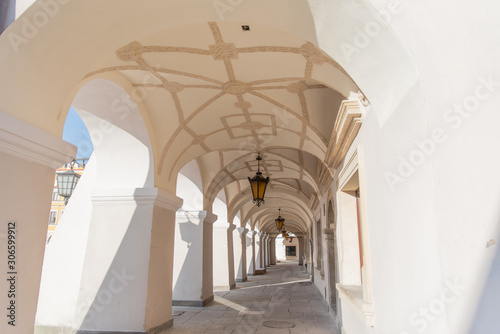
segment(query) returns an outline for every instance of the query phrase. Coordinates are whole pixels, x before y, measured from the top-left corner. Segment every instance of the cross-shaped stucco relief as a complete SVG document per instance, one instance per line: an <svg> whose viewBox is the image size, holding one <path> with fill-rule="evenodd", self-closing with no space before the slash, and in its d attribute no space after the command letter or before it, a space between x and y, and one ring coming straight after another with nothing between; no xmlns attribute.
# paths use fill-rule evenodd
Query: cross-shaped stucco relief
<svg viewBox="0 0 500 334"><path fill-rule="evenodd" d="M119 71L125 75L129 72L140 71L148 73L152 79L147 82L132 82L135 87L164 90L171 98L175 107L178 124L160 150L157 172L161 176L168 161L169 180L175 171L180 170L180 164L192 151L192 147L198 146L206 153L216 150L207 143L208 139L223 132L227 134L227 138L235 143L229 148L252 152L263 151L269 147L281 148L268 139L282 135L298 138L282 148L292 147L300 151L313 150L323 160L329 140L311 122L310 108L305 91L319 89L329 89L322 83L313 78L314 65L328 64L345 73L339 65L311 43L307 42L299 47L277 46L264 46L236 47L235 43L225 42L217 23L208 24L215 43L207 45L207 49L178 46L148 46L136 41L130 43L116 51L117 58L124 62L135 62L135 65L112 66L92 72L88 76L109 71ZM233 62L239 59L241 55L256 55L264 53L296 54L303 58L303 75L297 76L269 78L247 82L239 81ZM221 80L197 73L191 73L161 66L152 66L146 59L148 54L161 54L163 53L192 54L210 57L207 61L223 62L228 81ZM215 102L226 96L234 96L234 102L231 107L234 112L223 116L210 114L210 117L219 117L221 126L217 128L206 128L206 134L192 128L193 121L202 115ZM200 102L194 110L185 110L185 99L191 89L213 90L216 94ZM299 100L298 107L291 107L279 99L269 96L265 93L273 90L281 90L288 93L290 99ZM196 79L197 83L187 84L169 80L168 74L187 78ZM277 117L272 108L281 112L298 125L296 129ZM250 101L250 96L268 104L268 110L257 109ZM184 148L174 157L167 157L173 146ZM187 136L192 139L186 141Z"/></svg>

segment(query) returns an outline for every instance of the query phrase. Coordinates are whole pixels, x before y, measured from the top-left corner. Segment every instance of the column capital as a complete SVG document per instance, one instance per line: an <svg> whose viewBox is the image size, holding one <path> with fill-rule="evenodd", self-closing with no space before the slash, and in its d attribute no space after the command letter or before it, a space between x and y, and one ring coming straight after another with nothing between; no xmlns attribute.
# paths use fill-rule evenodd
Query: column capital
<svg viewBox="0 0 500 334"><path fill-rule="evenodd" d="M226 230L232 232L235 228L236 230L236 225L233 224L229 222L222 222L216 221L213 226L214 229L221 229Z"/></svg>
<svg viewBox="0 0 500 334"><path fill-rule="evenodd" d="M217 219L217 215L214 214L207 211L201 210L180 210L176 212L176 218L178 219L182 219L185 217L189 216L196 217L199 221L200 222L211 224L215 223Z"/></svg>
<svg viewBox="0 0 500 334"><path fill-rule="evenodd" d="M217 221L218 216L210 212L204 211L206 214L204 218L204 223L213 224Z"/></svg>
<svg viewBox="0 0 500 334"><path fill-rule="evenodd" d="M77 149L76 147L57 137L8 114L0 112L0 151L19 158L46 166L53 169L56 169L75 158Z"/></svg>
<svg viewBox="0 0 500 334"><path fill-rule="evenodd" d="M333 240L335 239L336 231L335 229L329 228L325 228L324 227L323 232L325 235L325 239L328 240Z"/></svg>
<svg viewBox="0 0 500 334"><path fill-rule="evenodd" d="M241 235L245 235L249 230L247 228L243 227L237 227L236 229Z"/></svg>
<svg viewBox="0 0 500 334"><path fill-rule="evenodd" d="M155 205L171 211L177 211L183 204L183 200L175 195L160 188L154 188L157 189L157 197L155 203Z"/></svg>
<svg viewBox="0 0 500 334"><path fill-rule="evenodd" d="M94 189L91 195L91 200L94 205L102 206L122 204L123 205L155 205L171 211L175 211L182 206L183 201L178 197L166 191L159 188L149 187L151 188L138 188Z"/></svg>

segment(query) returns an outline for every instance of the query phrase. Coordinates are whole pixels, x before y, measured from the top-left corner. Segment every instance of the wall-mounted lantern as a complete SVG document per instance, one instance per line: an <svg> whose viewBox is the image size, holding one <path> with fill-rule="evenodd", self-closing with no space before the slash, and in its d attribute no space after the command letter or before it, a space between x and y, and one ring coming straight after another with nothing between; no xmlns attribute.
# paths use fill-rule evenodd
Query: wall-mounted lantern
<svg viewBox="0 0 500 334"><path fill-rule="evenodd" d="M65 205L67 205L68 201L72 194L80 178L79 174L73 171L73 168L75 164L75 159L70 164L70 170L62 172L57 172L56 177L57 187L57 191L60 196L64 198Z"/></svg>

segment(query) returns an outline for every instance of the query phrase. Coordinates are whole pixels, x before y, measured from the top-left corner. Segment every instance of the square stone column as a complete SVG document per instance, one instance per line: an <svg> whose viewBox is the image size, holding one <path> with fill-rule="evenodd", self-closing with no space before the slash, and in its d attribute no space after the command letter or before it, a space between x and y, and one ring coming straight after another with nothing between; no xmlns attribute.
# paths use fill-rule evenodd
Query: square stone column
<svg viewBox="0 0 500 334"><path fill-rule="evenodd" d="M267 237L267 266L270 267L271 263L271 237L269 234Z"/></svg>
<svg viewBox="0 0 500 334"><path fill-rule="evenodd" d="M256 270L261 269L263 269L262 260L262 249L261 245L262 241L261 240L261 235L263 235L259 232L257 232L255 236L255 268Z"/></svg>
<svg viewBox="0 0 500 334"><path fill-rule="evenodd" d="M276 238L277 234L272 234L270 238L270 265L276 265Z"/></svg>
<svg viewBox="0 0 500 334"><path fill-rule="evenodd" d="M254 276L255 274L255 235L257 232L253 230L252 230L247 233L246 242L246 248L247 270L247 275L250 276Z"/></svg>
<svg viewBox="0 0 500 334"><path fill-rule="evenodd" d="M297 236L298 240L298 248L299 265L303 265L304 261L304 238L301 236Z"/></svg>
<svg viewBox="0 0 500 334"><path fill-rule="evenodd" d="M269 259L270 259L269 255L270 251L269 246L270 245L269 240L270 236L266 233L264 233L263 244L264 242L264 249L263 256L264 266L265 268L269 267L270 263Z"/></svg>
<svg viewBox="0 0 500 334"><path fill-rule="evenodd" d="M81 236L83 245L78 244L73 247L61 241L79 231L79 224L66 224L60 232L59 239L52 240L50 246L52 252L44 266L44 282L48 282L40 296L35 333L90 333L95 334L108 333L160 331L172 326L173 320L171 315L173 251L175 212L182 204L182 200L167 192L157 188L123 188L121 189L94 189L90 198L91 209L86 221L77 221L87 227L86 233ZM69 270L68 274L72 274L75 268L79 270L78 279L70 280L59 273ZM72 263L77 258L79 263Z"/></svg>
<svg viewBox="0 0 500 334"><path fill-rule="evenodd" d="M260 238L260 256L261 266L264 270L266 267L266 260L265 262L266 256L266 233L261 233Z"/></svg>
<svg viewBox="0 0 500 334"><path fill-rule="evenodd" d="M245 282L247 279L246 253L246 234L248 231L248 229L243 227L239 227L234 230L233 236L234 238L234 250L235 272L235 282Z"/></svg>
<svg viewBox="0 0 500 334"><path fill-rule="evenodd" d="M217 218L217 216L206 211L178 211L176 215L175 247L174 256L173 287L173 300L172 302L174 306L204 306L213 301L213 256L212 252L213 236L213 224Z"/></svg>
<svg viewBox="0 0 500 334"><path fill-rule="evenodd" d="M0 281L0 302L2 313L0 324L0 333L19 334L33 333L42 269L51 199L54 183L55 170L72 159L76 154L76 147L52 135L21 121L16 118L0 112L0 249L0 254L2 273Z"/></svg>
<svg viewBox="0 0 500 334"><path fill-rule="evenodd" d="M213 227L213 261L214 265L213 278L213 284L215 289L222 289L227 290L235 288L234 262L233 237L233 232L236 227L234 224L221 222L216 222Z"/></svg>

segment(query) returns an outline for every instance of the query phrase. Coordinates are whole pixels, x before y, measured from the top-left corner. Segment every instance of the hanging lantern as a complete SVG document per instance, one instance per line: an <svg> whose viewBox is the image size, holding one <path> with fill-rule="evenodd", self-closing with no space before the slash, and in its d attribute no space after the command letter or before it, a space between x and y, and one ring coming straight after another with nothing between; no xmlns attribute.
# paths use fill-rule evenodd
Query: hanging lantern
<svg viewBox="0 0 500 334"><path fill-rule="evenodd" d="M71 164L71 171L59 172L56 175L58 194L65 199L65 203L66 205L81 176L73 171L74 161Z"/></svg>
<svg viewBox="0 0 500 334"><path fill-rule="evenodd" d="M248 176L253 198L253 202L259 207L264 203L264 197L267 185L269 181L269 177L265 178L262 175L260 171L260 162L262 159L259 153L256 159L258 162L258 170L255 176L251 180Z"/></svg>
<svg viewBox="0 0 500 334"><path fill-rule="evenodd" d="M279 214L278 218L275 219L276 224L278 231L282 231L285 219L281 217L280 213L281 209L279 207Z"/></svg>
<svg viewBox="0 0 500 334"><path fill-rule="evenodd" d="M289 242L292 243L293 238L290 234L289 238Z"/></svg>
<svg viewBox="0 0 500 334"><path fill-rule="evenodd" d="M282 237L286 237L287 236L286 231L283 230L282 233Z"/></svg>

